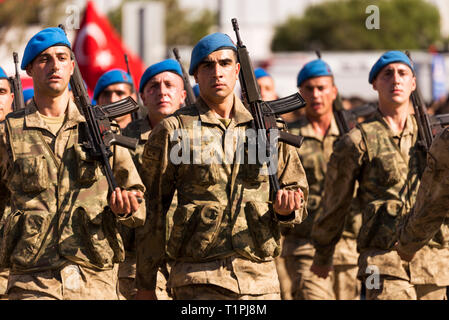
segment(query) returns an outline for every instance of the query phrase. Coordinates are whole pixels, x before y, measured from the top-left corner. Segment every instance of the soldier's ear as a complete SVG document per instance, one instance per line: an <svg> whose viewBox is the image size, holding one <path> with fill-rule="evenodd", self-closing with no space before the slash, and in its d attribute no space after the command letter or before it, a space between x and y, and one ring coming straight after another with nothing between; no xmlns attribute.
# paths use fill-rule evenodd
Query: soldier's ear
<svg viewBox="0 0 449 320"><path fill-rule="evenodd" d="M241 66L240 63L237 62L236 65L236 76L238 80L238 76L240 71Z"/></svg>
<svg viewBox="0 0 449 320"><path fill-rule="evenodd" d="M26 68L26 72L28 76L32 77L31 72L31 63L27 65Z"/></svg>

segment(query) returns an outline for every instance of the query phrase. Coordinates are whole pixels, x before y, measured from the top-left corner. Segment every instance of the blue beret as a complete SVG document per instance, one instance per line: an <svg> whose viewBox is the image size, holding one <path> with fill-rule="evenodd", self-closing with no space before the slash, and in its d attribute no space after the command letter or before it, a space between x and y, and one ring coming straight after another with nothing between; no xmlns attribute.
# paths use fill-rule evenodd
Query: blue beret
<svg viewBox="0 0 449 320"><path fill-rule="evenodd" d="M70 43L62 29L57 27L47 28L39 32L30 39L26 46L23 57L21 65L21 69L24 70L29 63L43 51L50 47L57 45L67 46L67 47L71 48Z"/></svg>
<svg viewBox="0 0 449 320"><path fill-rule="evenodd" d="M369 83L372 83L375 78L377 75L382 69L382 68L391 63L397 62L405 64L414 72L414 70L410 60L405 53L404 53L400 51L389 51L385 53L384 53L377 61L372 68L369 74Z"/></svg>
<svg viewBox="0 0 449 320"><path fill-rule="evenodd" d="M160 73L167 71L173 72L177 74L182 78L183 74L182 75L182 70L180 65L177 60L171 59L167 59L155 64L154 64L147 68L141 78L139 87L139 91L142 92L146 84L151 78Z"/></svg>
<svg viewBox="0 0 449 320"><path fill-rule="evenodd" d="M200 91L199 86L198 84L195 84L192 89L193 89L193 90L195 97L198 97L200 95Z"/></svg>
<svg viewBox="0 0 449 320"><path fill-rule="evenodd" d="M8 77L6 73L3 69L3 68L0 67L0 79L8 79Z"/></svg>
<svg viewBox="0 0 449 320"><path fill-rule="evenodd" d="M256 68L254 71L256 79L258 79L264 77L271 77L270 74L269 74L262 68Z"/></svg>
<svg viewBox="0 0 449 320"><path fill-rule="evenodd" d="M333 76L333 74L328 64L322 60L320 59L316 59L304 65L302 69L300 71L297 77L297 87L301 87L299 86L305 81L309 79L314 77L325 76Z"/></svg>
<svg viewBox="0 0 449 320"><path fill-rule="evenodd" d="M98 97L104 89L110 85L118 83L127 83L132 85L133 84L132 79L128 73L123 70L119 69L113 69L106 72L99 78L95 87L94 92L93 99L98 101Z"/></svg>
<svg viewBox="0 0 449 320"><path fill-rule="evenodd" d="M229 36L225 34L221 33L213 33L202 38L195 46L192 51L189 72L190 75L193 75L197 67L202 60L210 54L215 51L226 48L236 50L238 49L236 47Z"/></svg>
<svg viewBox="0 0 449 320"><path fill-rule="evenodd" d="M23 92L24 102L26 103L27 100L31 99L34 95L34 88L26 88L28 89L24 89Z"/></svg>

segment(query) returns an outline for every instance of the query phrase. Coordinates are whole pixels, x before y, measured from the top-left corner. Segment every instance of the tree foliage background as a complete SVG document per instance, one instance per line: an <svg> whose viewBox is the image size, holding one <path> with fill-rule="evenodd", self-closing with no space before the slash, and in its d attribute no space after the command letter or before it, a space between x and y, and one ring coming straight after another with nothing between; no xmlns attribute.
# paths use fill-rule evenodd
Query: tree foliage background
<svg viewBox="0 0 449 320"><path fill-rule="evenodd" d="M302 17L292 16L284 23L276 27L271 46L273 51L324 50L378 50L401 49L426 49L431 45L441 45L442 41L440 30L440 16L437 8L424 0L379 0L375 1L365 0L333 0L309 6ZM380 16L380 28L370 30L366 28L365 21L371 15L365 11L368 5L378 5Z"/></svg>

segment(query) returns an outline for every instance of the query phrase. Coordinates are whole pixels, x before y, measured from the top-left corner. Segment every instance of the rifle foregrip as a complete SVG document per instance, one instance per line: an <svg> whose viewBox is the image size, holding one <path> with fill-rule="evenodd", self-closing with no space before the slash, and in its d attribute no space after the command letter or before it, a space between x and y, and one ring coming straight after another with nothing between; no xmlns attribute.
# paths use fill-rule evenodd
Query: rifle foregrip
<svg viewBox="0 0 449 320"><path fill-rule="evenodd" d="M94 107L95 109L97 119L103 117L101 116L106 116L107 118L112 119L118 117L137 111L139 108L139 106L135 100L131 97L128 97L121 100L106 106L98 106Z"/></svg>
<svg viewBox="0 0 449 320"><path fill-rule="evenodd" d="M110 142L111 145L116 145L129 149L134 150L136 149L138 144L138 140L137 139L121 135L113 134L112 133L112 138Z"/></svg>
<svg viewBox="0 0 449 320"><path fill-rule="evenodd" d="M279 99L271 101L266 102L276 115L279 115L287 113L301 108L305 106L306 104L305 100L302 97L299 93L296 93L289 96Z"/></svg>
<svg viewBox="0 0 449 320"><path fill-rule="evenodd" d="M291 134L284 131L279 131L279 141L286 143L295 147L300 148L304 139L304 137L296 135Z"/></svg>

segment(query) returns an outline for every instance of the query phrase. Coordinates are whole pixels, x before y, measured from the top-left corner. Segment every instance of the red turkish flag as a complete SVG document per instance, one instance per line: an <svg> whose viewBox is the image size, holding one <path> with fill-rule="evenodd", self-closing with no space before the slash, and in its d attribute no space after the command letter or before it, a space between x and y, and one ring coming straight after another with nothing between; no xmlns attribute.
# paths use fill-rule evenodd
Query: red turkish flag
<svg viewBox="0 0 449 320"><path fill-rule="evenodd" d="M96 84L99 78L106 72L112 69L119 68L127 71L124 55L126 53L128 57L129 68L135 84L136 90L138 90L139 81L145 69L144 64L140 58L128 50L122 42L121 38L111 25L106 17L99 14L96 9L93 1L88 1L80 28L77 33L73 45L73 50L81 72L82 76L88 87L89 94L93 93Z"/></svg>

